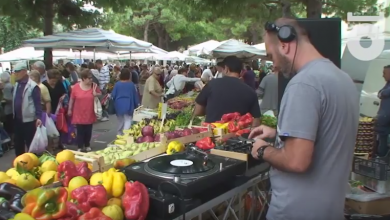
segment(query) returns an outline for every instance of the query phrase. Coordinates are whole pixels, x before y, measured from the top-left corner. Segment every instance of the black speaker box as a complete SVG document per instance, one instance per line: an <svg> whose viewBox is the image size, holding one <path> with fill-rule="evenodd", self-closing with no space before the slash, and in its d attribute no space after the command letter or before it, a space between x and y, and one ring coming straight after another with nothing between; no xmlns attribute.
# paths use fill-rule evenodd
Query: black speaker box
<svg viewBox="0 0 390 220"><path fill-rule="evenodd" d="M315 47L322 55L330 60L337 66L340 68L341 64L341 18L324 18L322 19L298 19L298 23L308 32L311 42ZM290 79L285 77L284 78L284 74L278 74L278 88L279 104L279 108L286 87Z"/></svg>

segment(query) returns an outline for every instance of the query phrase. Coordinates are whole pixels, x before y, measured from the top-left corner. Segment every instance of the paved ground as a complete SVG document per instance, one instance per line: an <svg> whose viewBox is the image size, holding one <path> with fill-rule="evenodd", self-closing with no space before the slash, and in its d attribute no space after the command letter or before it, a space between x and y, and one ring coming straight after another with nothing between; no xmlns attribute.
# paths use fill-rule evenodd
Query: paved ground
<svg viewBox="0 0 390 220"><path fill-rule="evenodd" d="M108 143L109 143L115 138L116 134L117 123L117 119L115 116L111 116L110 121L104 122L100 122L96 123L93 127L93 131L91 143L91 146L93 150L100 150L106 147ZM5 153L3 157L1 157L0 167L0 171L4 171L10 168L13 161L15 157L14 150L10 150L10 151ZM66 146L70 149L75 150L78 148L75 146Z"/></svg>

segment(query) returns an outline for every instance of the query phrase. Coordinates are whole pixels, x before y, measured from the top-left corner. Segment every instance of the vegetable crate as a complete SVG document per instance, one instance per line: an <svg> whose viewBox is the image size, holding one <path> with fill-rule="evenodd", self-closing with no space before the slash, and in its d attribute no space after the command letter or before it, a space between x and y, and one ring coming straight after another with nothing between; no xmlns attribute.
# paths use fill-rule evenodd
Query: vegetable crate
<svg viewBox="0 0 390 220"><path fill-rule="evenodd" d="M216 149L211 149L210 152L212 154L219 156L230 158L243 161L246 161L247 169L250 167L254 167L251 165L256 164L257 164L257 160L253 158L250 154L241 153L237 152L228 151ZM263 163L260 165L265 167L265 169L270 166L269 165L268 163Z"/></svg>
<svg viewBox="0 0 390 220"><path fill-rule="evenodd" d="M103 168L105 165L103 157L99 155L92 154L75 151L72 151L75 155L76 160L82 162L87 162L92 168L91 167L92 172L97 172L104 171Z"/></svg>
<svg viewBox="0 0 390 220"><path fill-rule="evenodd" d="M385 180L389 180L390 178L390 170L388 158L386 160L380 159L363 159L358 157L354 157L353 162L352 171L357 174L368 177L378 180L384 181Z"/></svg>
<svg viewBox="0 0 390 220"><path fill-rule="evenodd" d="M140 153L136 155L130 156L129 158L133 159L136 161L142 161L150 158L155 156L166 152L167 146L167 142L165 136L162 136L161 139L160 146L155 148L149 149ZM112 164L104 163L104 164L100 171L102 172L106 171L111 168L114 167L114 164ZM128 138L127 143L134 143L134 141L130 138ZM109 144L108 147L114 146L118 146L114 144ZM102 158L103 160L104 162L104 158ZM120 158L123 159L125 158Z"/></svg>
<svg viewBox="0 0 390 220"><path fill-rule="evenodd" d="M168 140L167 139L167 144L168 144L173 141L177 141L183 144L192 143L207 137L212 137L214 136L213 131L211 128L212 127L207 127L207 131L198 133L199 134L193 134L186 136L181 137ZM196 126L191 126L194 128L206 128L206 127ZM187 127L176 127L177 130L184 129Z"/></svg>

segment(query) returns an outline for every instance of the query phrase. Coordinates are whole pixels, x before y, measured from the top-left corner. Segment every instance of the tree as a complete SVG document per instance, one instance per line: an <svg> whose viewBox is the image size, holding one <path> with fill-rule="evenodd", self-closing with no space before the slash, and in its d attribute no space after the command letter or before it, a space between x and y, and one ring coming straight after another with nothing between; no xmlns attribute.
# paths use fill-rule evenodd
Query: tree
<svg viewBox="0 0 390 220"><path fill-rule="evenodd" d="M43 31L44 35L53 35L53 26L56 22L70 28L77 28L86 27L91 25L94 26L97 24L100 14L96 11L88 11L83 9L83 6L88 3L96 5L98 7L113 8L119 11L121 3L125 3L127 1L117 0L113 5L111 0L80 0L76 1L72 0L2 0L0 3L0 14L8 16L15 21L24 22L29 25ZM52 49L47 47L44 51L44 57L45 63L48 68L52 68Z"/></svg>
<svg viewBox="0 0 390 220"><path fill-rule="evenodd" d="M6 16L0 16L0 48L4 48L4 51L7 52L17 48L21 46L23 40L40 36L39 32L35 29L31 28L30 26L23 22L17 22L11 19L10 17Z"/></svg>
<svg viewBox="0 0 390 220"><path fill-rule="evenodd" d="M196 8L204 8L206 7L211 8L217 12L225 11L229 9L234 10L237 8L250 8L255 9L264 6L268 6L277 7L279 11L283 11L283 15L287 16L291 15L293 16L302 11L303 7L306 11L306 18L320 18L322 14L326 14L330 16L340 17L345 20L348 12L358 13L360 15L373 15L378 14L379 11L389 11L384 5L378 5L376 0L328 0L324 1L318 0L245 0L241 1L227 0L182 0Z"/></svg>

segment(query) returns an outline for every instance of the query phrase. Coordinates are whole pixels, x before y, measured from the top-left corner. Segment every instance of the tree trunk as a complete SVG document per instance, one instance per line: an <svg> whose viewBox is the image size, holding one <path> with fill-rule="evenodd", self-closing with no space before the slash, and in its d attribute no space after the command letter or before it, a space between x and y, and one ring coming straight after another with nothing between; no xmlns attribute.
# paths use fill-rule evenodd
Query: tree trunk
<svg viewBox="0 0 390 220"><path fill-rule="evenodd" d="M146 21L144 28L143 39L144 41L148 42L148 38L149 26L149 21Z"/></svg>
<svg viewBox="0 0 390 220"><path fill-rule="evenodd" d="M306 6L306 10L307 18L321 18L322 12L322 1L320 0L308 0L305 2Z"/></svg>
<svg viewBox="0 0 390 220"><path fill-rule="evenodd" d="M44 25L44 35L52 35L53 33L54 12L54 4L53 0L46 0L45 8ZM45 48L44 51L44 62L46 66L46 69L51 69L53 66L53 61L52 48Z"/></svg>
<svg viewBox="0 0 390 220"><path fill-rule="evenodd" d="M159 48L163 48L165 43L165 39L164 30L161 24L157 24L157 23L153 25L153 26L158 38L158 46Z"/></svg>
<svg viewBox="0 0 390 220"><path fill-rule="evenodd" d="M163 32L165 32L164 43L165 45L164 50L167 50L168 52L169 48L169 41L170 37L168 33L165 31Z"/></svg>
<svg viewBox="0 0 390 220"><path fill-rule="evenodd" d="M291 2L288 0L282 0L281 2L282 12L282 16L285 17L293 17L291 11ZM309 1L311 0L307 0Z"/></svg>
<svg viewBox="0 0 390 220"><path fill-rule="evenodd" d="M258 24L257 23L253 23L251 26L249 31L251 35L251 42L253 42L253 45L258 44L260 41L260 32L258 26Z"/></svg>

